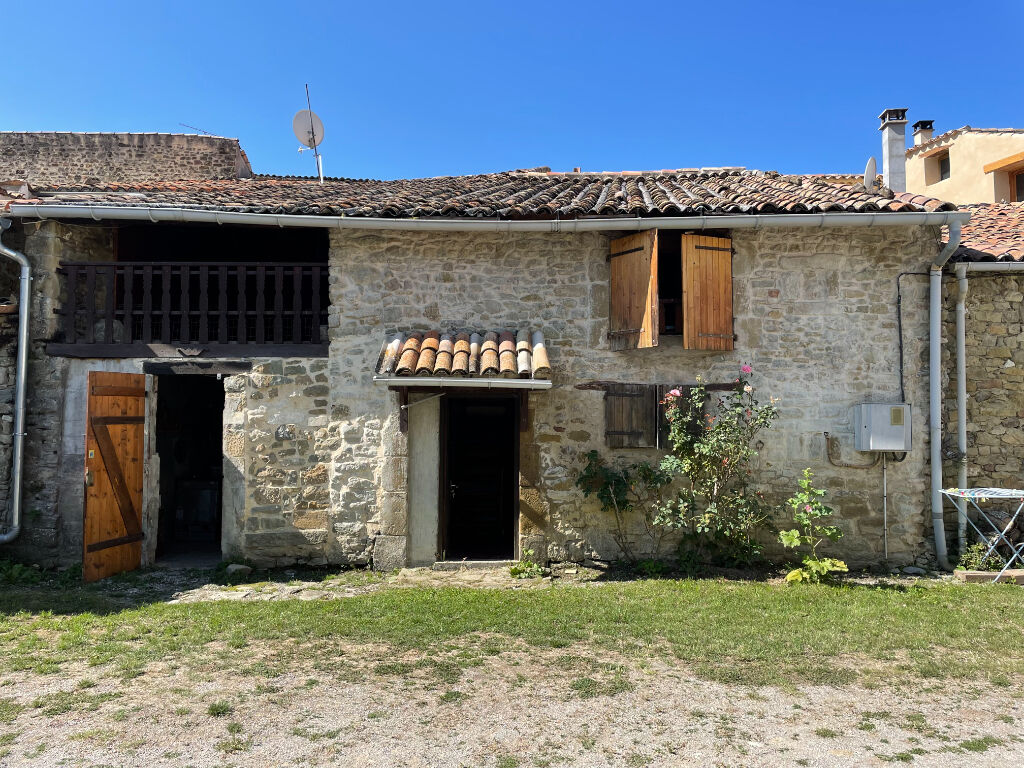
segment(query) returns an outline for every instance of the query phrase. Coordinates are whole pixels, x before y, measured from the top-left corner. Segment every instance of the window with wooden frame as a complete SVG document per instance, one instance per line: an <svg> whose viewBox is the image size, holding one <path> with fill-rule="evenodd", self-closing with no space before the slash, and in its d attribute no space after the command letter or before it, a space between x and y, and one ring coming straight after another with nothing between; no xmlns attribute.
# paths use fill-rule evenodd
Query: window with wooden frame
<svg viewBox="0 0 1024 768"><path fill-rule="evenodd" d="M1010 190L1012 202L1024 202L1024 170L1010 174Z"/></svg>
<svg viewBox="0 0 1024 768"><path fill-rule="evenodd" d="M730 237L652 230L612 240L610 250L610 312L609 343L612 350L658 347L660 335L681 335L684 349L732 351L734 344L732 287L732 246Z"/></svg>
<svg viewBox="0 0 1024 768"><path fill-rule="evenodd" d="M665 416L665 408L661 403L673 385L652 384L610 383L605 386L605 443L610 448L656 448L665 449L669 448L668 422ZM702 429L706 408L689 415L694 429Z"/></svg>

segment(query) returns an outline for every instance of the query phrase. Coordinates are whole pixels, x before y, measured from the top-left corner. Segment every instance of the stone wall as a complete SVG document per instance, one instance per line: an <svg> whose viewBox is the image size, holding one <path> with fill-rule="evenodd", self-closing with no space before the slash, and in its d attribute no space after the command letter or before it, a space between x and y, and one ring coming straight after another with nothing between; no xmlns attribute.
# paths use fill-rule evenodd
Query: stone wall
<svg viewBox="0 0 1024 768"><path fill-rule="evenodd" d="M969 486L1021 488L1024 481L1024 277L997 273L970 273L967 292L965 333L967 396L967 473ZM948 457L957 453L955 325L956 279L946 278L944 367L946 374L944 397L946 419L943 429L944 454ZM944 468L944 487L957 485L958 462L947 458ZM955 523L947 512L947 534L951 549L955 549Z"/></svg>
<svg viewBox="0 0 1024 768"><path fill-rule="evenodd" d="M337 428L353 437L352 448L332 462L334 487L349 489L334 499L364 521L391 563L403 559L408 511L406 438L397 431L397 398L371 382L371 373L385 334L416 329L538 328L544 332L551 355L554 389L530 394L530 431L522 435L520 513L521 543L554 559L611 558L619 554L611 536L612 521L573 487L584 453L593 448L620 459L656 458L654 451L605 449L602 392L576 389L577 384L598 379L644 383L691 383L700 374L710 381L732 382L741 364L751 363L761 395L781 398L781 419L761 441L757 481L776 501L789 496L803 467L810 467L840 510L846 535L838 549L854 563L880 562L883 555L881 469L840 469L826 461L824 431L834 434L847 461L865 461L852 451L851 406L866 401L896 402L899 392L895 305L896 275L929 262L938 248L938 231L918 228L841 230L773 229L734 232L734 278L737 345L732 353L684 351L676 338L663 338L660 348L619 352L608 350L608 236L602 235L332 232L331 393ZM895 565L927 557L927 302L915 291L904 302L907 396L914 406L915 447L904 462L889 466L889 551Z"/></svg>
<svg viewBox="0 0 1024 768"><path fill-rule="evenodd" d="M332 466L353 450L357 436L330 418L327 359L257 360L251 374L230 377L226 380L225 429L225 454L232 467L225 474L225 487L239 488L240 500L225 507L224 556L245 558L264 565L288 565L296 562L366 564L370 556L366 513L351 502L350 491L332 483ZM231 473L240 473L240 485L230 480Z"/></svg>
<svg viewBox="0 0 1024 768"><path fill-rule="evenodd" d="M144 133L0 132L0 177L23 180L35 185L92 185L116 182L127 183L164 180L249 178L253 173L237 139L197 135Z"/></svg>
<svg viewBox="0 0 1024 768"><path fill-rule="evenodd" d="M617 557L612 520L573 486L585 452L595 448L615 460L657 459L656 451L605 449L603 393L575 386L596 380L672 384L733 381L741 364L750 363L760 395L780 397L781 418L761 440L755 482L776 501L789 496L803 467L810 467L840 510L846 535L838 550L856 564L882 560L881 470L835 468L826 460L824 431L834 434L845 461L864 462L852 449L851 407L860 402L898 400L895 280L899 272L924 266L937 251L938 231L919 228L860 228L847 230L773 229L734 231L735 352L715 353L683 350L678 338L664 337L657 349L614 352L608 349L608 235L423 233L340 231L331 233L330 357L326 359L253 360L252 372L225 379L224 556L278 566L295 562L403 565L409 553L410 438L399 430L398 396L370 380L385 334L416 329L536 328L546 334L553 370L553 389L529 394L528 430L520 435L520 545L555 560ZM45 356L42 342L52 334L61 293L53 270L61 258L109 259L112 245L108 228L45 224L30 229L24 242L35 274L25 533L5 554L47 564L80 560L82 432L76 425L81 405L71 391L89 366L118 365L141 371L142 361L73 361ZM926 560L931 554L927 490L927 285L911 281L903 285L907 399L914 405L915 448L903 463L889 466L889 549L893 565ZM639 549L649 546L638 525L633 533Z"/></svg>
<svg viewBox="0 0 1024 768"><path fill-rule="evenodd" d="M66 452L65 420L71 371L71 361L46 355L45 344L56 331L59 318L54 312L61 304L61 285L56 271L61 260L111 259L113 251L112 229L101 226L66 226L52 221L27 225L24 233L24 252L32 265L31 343L29 350L29 382L27 400L22 534L3 554L49 565L80 560L82 528L82 473L84 469L84 429L80 430L74 454Z"/></svg>

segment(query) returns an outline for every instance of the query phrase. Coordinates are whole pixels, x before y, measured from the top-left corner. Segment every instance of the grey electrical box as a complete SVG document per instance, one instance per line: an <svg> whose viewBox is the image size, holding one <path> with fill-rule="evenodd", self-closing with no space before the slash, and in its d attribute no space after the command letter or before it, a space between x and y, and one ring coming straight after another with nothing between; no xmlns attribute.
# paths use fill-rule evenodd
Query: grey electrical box
<svg viewBox="0 0 1024 768"><path fill-rule="evenodd" d="M911 405L904 403L865 403L854 407L855 448L859 451L906 452L912 449L911 416Z"/></svg>

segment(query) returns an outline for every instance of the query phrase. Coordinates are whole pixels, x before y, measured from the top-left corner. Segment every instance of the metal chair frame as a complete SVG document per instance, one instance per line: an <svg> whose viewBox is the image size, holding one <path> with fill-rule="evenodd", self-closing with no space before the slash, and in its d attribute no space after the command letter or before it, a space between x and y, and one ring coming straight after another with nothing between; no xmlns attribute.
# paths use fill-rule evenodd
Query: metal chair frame
<svg viewBox="0 0 1024 768"><path fill-rule="evenodd" d="M1016 544L1010 541L1007 534L1014 526L1024 510L1024 490L997 488L980 488L966 489L950 488L942 491L942 495L954 503L964 516L965 520L976 532L981 539L989 543L983 559L995 555L1005 564L992 581L999 581L1006 571L1010 569L1015 561L1024 566L1024 541ZM1007 524L1000 528L981 507L978 502L984 503L992 500L1017 501L1019 505ZM967 501L977 512L980 519L985 521L991 530L987 533L981 530L965 509L961 511L959 501ZM1010 549L1010 555L1006 558L996 549L1001 542ZM996 538L989 539L993 532Z"/></svg>

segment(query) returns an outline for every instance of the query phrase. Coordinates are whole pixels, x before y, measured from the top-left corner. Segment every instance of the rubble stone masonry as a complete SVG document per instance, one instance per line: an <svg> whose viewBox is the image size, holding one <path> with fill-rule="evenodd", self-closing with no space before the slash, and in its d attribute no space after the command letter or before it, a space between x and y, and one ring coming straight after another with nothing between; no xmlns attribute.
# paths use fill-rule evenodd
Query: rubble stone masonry
<svg viewBox="0 0 1024 768"><path fill-rule="evenodd" d="M754 482L776 502L791 496L801 471L809 466L839 511L845 535L836 550L856 565L883 561L882 468L839 468L828 463L823 432L831 432L843 461L861 464L871 459L853 451L851 406L866 401L895 402L899 399L896 278L901 271L922 271L939 249L937 228L861 228L844 229L777 228L733 231L736 350L729 352L684 351L677 337L663 337L658 348L611 352L607 341L609 292L608 248L612 234L444 233L337 231L331 232L329 358L253 359L251 372L225 377L223 556L272 566L300 562L400 566L409 560L409 438L399 430L398 396L371 378L383 341L388 333L426 329L535 328L544 333L552 365L553 389L529 393L528 430L520 434L520 546L555 560L617 557L612 520L574 486L586 452L595 448L614 460L658 459L656 450L605 448L603 392L576 386L598 381L670 384L734 381L742 364L751 364L759 397L779 397L780 419L759 440ZM26 530L9 555L46 563L80 560L83 410L81 372L99 366L141 371L142 361L71 361L45 356L43 341L52 333L59 288L52 272L60 258L110 258L109 230L47 224L27 235L25 248L36 272L27 457ZM931 556L927 456L927 279L904 279L904 326L906 398L913 406L914 447L903 462L889 465L888 544L891 564L923 563ZM982 347L990 334L1019 334L1021 321L1000 324L1006 307L987 308L983 280L972 281L971 325ZM976 407L993 408L1005 399L998 393L980 399L987 374L974 376ZM1016 345L998 361L987 351L984 365L1003 371L1019 350ZM631 532L640 551L650 545L639 524ZM990 458L998 474L1012 462ZM974 451L994 447L978 437Z"/></svg>
<svg viewBox="0 0 1024 768"><path fill-rule="evenodd" d="M894 402L899 399L898 358L895 305L897 273L926 265L938 249L938 231L920 228L738 230L733 233L736 350L725 354L683 350L677 338L663 337L659 348L614 352L608 348L608 236L601 234L432 233L339 231L331 234L331 425L343 437L331 465L333 501L368 523L367 533L389 566L405 562L408 460L405 436L398 432L397 397L370 379L385 334L432 328L539 328L544 332L551 358L554 388L529 395L529 431L520 436L520 545L557 560L617 557L612 520L573 486L585 453L593 448L621 460L657 459L656 451L605 449L603 392L575 388L579 384L603 380L645 383L731 382L744 362L752 365L760 397L779 397L781 415L775 427L760 438L755 480L777 502L789 497L803 468L814 470L817 483L830 491L846 534L837 549L855 565L883 560L882 469L839 469L827 461L824 431L834 435L844 461L866 464L869 459L852 451L851 406L864 401ZM907 398L914 406L914 451L889 469L889 554L895 565L928 558L927 391L927 286L909 285L904 302ZM637 525L635 546L643 551L646 539Z"/></svg>
<svg viewBox="0 0 1024 768"><path fill-rule="evenodd" d="M56 184L69 185L86 185L194 179L223 179L246 178L253 174L237 139L183 134L135 133L9 132L0 132L0 181L15 179L27 181L32 185Z"/></svg>
<svg viewBox="0 0 1024 768"><path fill-rule="evenodd" d="M968 484L973 487L1024 488L1024 277L995 273L969 273L966 307L967 452ZM947 291L944 319L944 369L947 374L944 395L946 421L943 431L944 454L951 457L956 450L955 305L957 290L956 278L944 279ZM955 460L948 460L944 471L947 485L956 485L957 467Z"/></svg>

